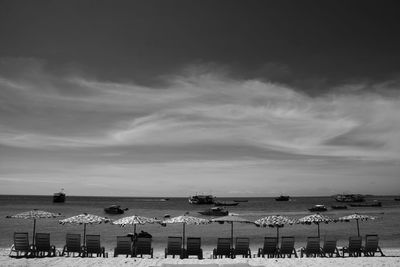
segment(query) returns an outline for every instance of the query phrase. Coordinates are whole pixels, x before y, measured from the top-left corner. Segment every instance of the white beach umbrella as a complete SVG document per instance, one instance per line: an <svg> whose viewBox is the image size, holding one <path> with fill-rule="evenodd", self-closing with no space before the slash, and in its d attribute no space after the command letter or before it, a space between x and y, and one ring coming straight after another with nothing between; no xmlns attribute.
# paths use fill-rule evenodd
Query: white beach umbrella
<svg viewBox="0 0 400 267"><path fill-rule="evenodd" d="M185 214L185 215L174 217L163 221L162 223L163 225L167 224L171 224L182 223L183 227L182 231L183 241L182 246L185 247L185 226L188 225L197 225L206 224L210 223L210 220L196 217L190 216L189 216Z"/></svg>
<svg viewBox="0 0 400 267"><path fill-rule="evenodd" d="M136 233L136 225L143 225L148 223L151 224L157 223L161 223L161 221L157 219L153 218L151 218L140 216L134 215L132 216L124 217L115 221L112 222L112 224L122 226L120 227L125 227L131 225L135 226L134 227L134 233Z"/></svg>
<svg viewBox="0 0 400 267"><path fill-rule="evenodd" d="M358 236L360 236L359 225L359 221L362 221L373 220L377 218L372 216L366 215L361 215L356 213L354 214L353 214L341 217L338 220L342 222L348 222L352 220L356 220L357 224L357 228Z"/></svg>
<svg viewBox="0 0 400 267"><path fill-rule="evenodd" d="M293 225L295 222L295 220L285 216L277 215L271 215L273 216L269 216L262 218L261 218L255 221L255 224L262 227L269 227L276 228L277 230L277 238L279 241L279 228L285 227L283 226L286 225Z"/></svg>
<svg viewBox="0 0 400 267"><path fill-rule="evenodd" d="M83 224L84 226L84 246L86 243L86 225L89 224L97 224L106 223L111 221L110 219L106 217L102 217L95 215L84 213L79 215L78 215L68 218L61 220L59 220L59 223L64 225L67 224L79 224L79 225Z"/></svg>
<svg viewBox="0 0 400 267"><path fill-rule="evenodd" d="M60 213L54 213L35 209L30 211L24 212L10 216L5 217L8 218L27 219L32 219L34 220L33 231L33 244L35 244L35 237L36 225L36 221L37 219L50 218L54 218L62 216Z"/></svg>
<svg viewBox="0 0 400 267"><path fill-rule="evenodd" d="M233 248L233 224L236 223L242 223L255 224L254 222L244 218L240 217L236 215L230 215L226 216L215 218L211 220L212 222L225 223L230 223L231 225L231 245Z"/></svg>
<svg viewBox="0 0 400 267"><path fill-rule="evenodd" d="M312 224L316 224L318 227L318 237L320 237L320 224L323 223L327 224L331 222L334 222L334 220L326 216L325 216L318 213L316 214L309 215L299 219L297 222L297 223L310 225Z"/></svg>

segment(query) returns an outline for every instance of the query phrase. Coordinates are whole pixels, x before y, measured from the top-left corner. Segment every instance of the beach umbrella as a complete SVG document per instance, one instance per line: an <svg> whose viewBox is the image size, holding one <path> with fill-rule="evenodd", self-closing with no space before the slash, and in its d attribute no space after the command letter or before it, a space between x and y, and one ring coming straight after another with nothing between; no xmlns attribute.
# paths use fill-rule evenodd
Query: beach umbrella
<svg viewBox="0 0 400 267"><path fill-rule="evenodd" d="M210 220L196 217L190 216L189 216L185 214L185 215L174 217L163 221L162 223L163 225L170 224L182 223L183 230L182 228L183 244L182 242L183 249L185 246L185 226L188 225L197 225L206 224L210 223Z"/></svg>
<svg viewBox="0 0 400 267"><path fill-rule="evenodd" d="M334 220L326 216L325 216L318 213L316 214L309 215L299 219L297 222L297 223L310 225L312 224L316 224L318 227L318 237L320 237L320 224L323 223L327 224L331 222L334 222Z"/></svg>
<svg viewBox="0 0 400 267"><path fill-rule="evenodd" d="M50 218L54 218L59 217L62 215L59 213L54 213L35 209L33 210L17 214L11 216L7 216L6 218L10 218L27 219L33 219L34 222L33 227L33 242L31 243L35 244L35 237L36 225L36 221L37 219Z"/></svg>
<svg viewBox="0 0 400 267"><path fill-rule="evenodd" d="M372 216L366 215L362 215L355 213L355 214L344 216L339 218L338 220L342 222L348 222L352 220L356 220L357 224L357 231L359 237L360 235L359 227L359 223L360 219L362 221L373 220L377 218Z"/></svg>
<svg viewBox="0 0 400 267"><path fill-rule="evenodd" d="M279 228L285 227L283 226L286 225L291 225L295 223L295 220L285 216L277 215L273 215L271 216L266 216L268 217L261 218L255 221L255 224L259 226L266 227L266 226L274 228L278 229L277 230L277 238L279 241Z"/></svg>
<svg viewBox="0 0 400 267"><path fill-rule="evenodd" d="M84 241L83 243L85 246L86 242L86 225L89 224L98 224L110 222L110 219L106 218L107 217L102 217L95 215L84 213L79 215L78 215L68 218L61 220L59 220L59 223L63 225L68 224L83 224L84 226Z"/></svg>
<svg viewBox="0 0 400 267"><path fill-rule="evenodd" d="M132 216L124 217L115 221L112 222L112 224L122 226L120 227L125 227L129 225L134 225L134 232L136 235L136 225L143 225L149 223L151 224L156 223L161 223L161 221L157 219L153 218L151 218L140 216L134 215Z"/></svg>
<svg viewBox="0 0 400 267"><path fill-rule="evenodd" d="M244 218L240 217L236 215L230 215L226 216L215 218L211 220L212 222L225 223L230 223L231 225L231 245L233 248L233 224L236 223L243 223L254 224L254 222Z"/></svg>

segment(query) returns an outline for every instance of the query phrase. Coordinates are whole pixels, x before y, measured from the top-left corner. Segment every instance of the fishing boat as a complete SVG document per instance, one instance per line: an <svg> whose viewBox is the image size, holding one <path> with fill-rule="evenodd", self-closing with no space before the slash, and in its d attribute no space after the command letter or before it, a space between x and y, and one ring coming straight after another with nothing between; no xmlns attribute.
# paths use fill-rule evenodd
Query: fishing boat
<svg viewBox="0 0 400 267"><path fill-rule="evenodd" d="M237 199L232 201L236 202L248 202L248 200L246 199Z"/></svg>
<svg viewBox="0 0 400 267"><path fill-rule="evenodd" d="M240 204L238 202L226 201L215 201L214 204L216 206L236 206Z"/></svg>
<svg viewBox="0 0 400 267"><path fill-rule="evenodd" d="M288 201L291 199L289 198L291 197L282 195L280 196L275 198L276 201Z"/></svg>
<svg viewBox="0 0 400 267"><path fill-rule="evenodd" d="M365 201L365 197L363 195L357 194L337 194L339 195L335 195L334 197L337 202L363 202Z"/></svg>
<svg viewBox="0 0 400 267"><path fill-rule="evenodd" d="M400 197L397 197L393 199L396 201L400 201Z"/></svg>
<svg viewBox="0 0 400 267"><path fill-rule="evenodd" d="M332 205L331 208L334 209L346 209L349 208L345 205Z"/></svg>
<svg viewBox="0 0 400 267"><path fill-rule="evenodd" d="M203 215L212 216L225 216L229 214L229 213L226 209L219 207L213 207L204 211L200 211L199 213Z"/></svg>
<svg viewBox="0 0 400 267"><path fill-rule="evenodd" d="M121 208L119 205L111 205L111 206L104 208L105 213L110 214L123 214L124 212L124 211L128 210L128 208L122 209Z"/></svg>
<svg viewBox="0 0 400 267"><path fill-rule="evenodd" d="M195 196L190 196L188 201L189 201L190 204L214 204L215 200L215 197L212 195L193 195Z"/></svg>
<svg viewBox="0 0 400 267"><path fill-rule="evenodd" d="M53 194L53 202L56 203L64 203L66 199L66 195L63 191L65 190L63 189L60 190L62 191Z"/></svg>
<svg viewBox="0 0 400 267"><path fill-rule="evenodd" d="M351 207L381 207L382 205L383 204L379 201L375 200L373 202L363 203L350 204Z"/></svg>
<svg viewBox="0 0 400 267"><path fill-rule="evenodd" d="M320 212L327 211L327 207L326 209L325 205L316 205L313 207L308 209L309 211L314 212Z"/></svg>

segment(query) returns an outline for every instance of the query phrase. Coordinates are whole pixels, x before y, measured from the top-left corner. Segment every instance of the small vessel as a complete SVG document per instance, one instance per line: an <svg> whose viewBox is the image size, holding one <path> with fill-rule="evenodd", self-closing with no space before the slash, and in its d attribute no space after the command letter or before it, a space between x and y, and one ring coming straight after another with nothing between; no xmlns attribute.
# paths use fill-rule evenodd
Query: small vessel
<svg viewBox="0 0 400 267"><path fill-rule="evenodd" d="M240 204L238 202L226 201L215 201L214 204L216 206L236 206Z"/></svg>
<svg viewBox="0 0 400 267"><path fill-rule="evenodd" d="M332 205L331 208L334 209L346 209L349 208L345 205Z"/></svg>
<svg viewBox="0 0 400 267"><path fill-rule="evenodd" d="M379 201L375 200L373 202L363 203L350 204L351 207L381 207L382 205L383 204Z"/></svg>
<svg viewBox="0 0 400 267"><path fill-rule="evenodd" d="M229 213L226 209L218 207L213 207L204 211L200 211L199 213L203 215L212 216L225 216L229 214Z"/></svg>
<svg viewBox="0 0 400 267"><path fill-rule="evenodd" d="M194 195L189 197L189 203L192 204L214 204L215 198L213 195Z"/></svg>
<svg viewBox="0 0 400 267"><path fill-rule="evenodd" d="M291 199L289 198L291 197L282 195L280 196L275 198L276 201L288 201Z"/></svg>
<svg viewBox="0 0 400 267"><path fill-rule="evenodd" d="M309 211L314 212L320 212L327 211L327 207L326 209L325 205L316 205L313 207L308 209Z"/></svg>
<svg viewBox="0 0 400 267"><path fill-rule="evenodd" d="M56 203L64 203L66 199L66 195L63 191L65 190L63 189L61 189L60 192L54 193L53 196L53 202Z"/></svg>
<svg viewBox="0 0 400 267"><path fill-rule="evenodd" d="M334 197L337 202L363 202L365 201L365 197L363 195L357 194L337 194L339 195L335 195Z"/></svg>
<svg viewBox="0 0 400 267"><path fill-rule="evenodd" d="M171 199L169 198L164 198L160 199L160 201L165 202L165 201L169 201Z"/></svg>
<svg viewBox="0 0 400 267"><path fill-rule="evenodd" d="M393 199L396 201L400 201L400 197L397 197Z"/></svg>
<svg viewBox="0 0 400 267"><path fill-rule="evenodd" d="M109 214L123 214L124 212L124 211L128 210L128 208L122 209L121 208L119 205L111 205L111 206L104 208L104 211Z"/></svg>
<svg viewBox="0 0 400 267"><path fill-rule="evenodd" d="M246 199L237 199L232 201L236 202L248 202L248 200Z"/></svg>

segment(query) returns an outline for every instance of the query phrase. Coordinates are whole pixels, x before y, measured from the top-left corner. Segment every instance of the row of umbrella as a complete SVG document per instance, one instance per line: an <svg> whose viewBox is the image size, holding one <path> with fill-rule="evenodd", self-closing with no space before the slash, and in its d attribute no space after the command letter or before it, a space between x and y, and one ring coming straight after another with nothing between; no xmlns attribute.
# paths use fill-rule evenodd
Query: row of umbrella
<svg viewBox="0 0 400 267"><path fill-rule="evenodd" d="M233 227L234 223L249 223L264 227L272 227L277 229L277 237L279 240L279 229L287 225L292 225L296 223L307 224L316 224L318 227L318 236L320 236L320 224L341 221L347 221L355 220L357 223L357 228L358 236L360 236L359 225L359 221L374 219L376 218L368 215L354 214L342 217L336 220L320 214L315 214L307 216L297 220L289 218L285 216L275 215L262 218L254 222L238 216L236 215L231 215L215 218L211 220L185 215L172 218L162 221L156 219L136 215L122 218L111 223L123 227L133 225L134 227L134 233L136 233L136 225L159 223L163 225L180 223L183 225L182 234L185 241L185 227L187 224L192 225L207 224L211 222L227 223L231 223L231 240L233 243ZM85 213L58 221L61 224L73 224L84 225L84 243L85 245L86 227L87 224L98 224L112 222L109 218L99 216ZM60 217L61 213L53 213L34 209L36 210L21 213L11 216L7 216L7 218L34 219L33 232L33 245L35 242L34 237L35 239L36 220L42 218L53 218Z"/></svg>

